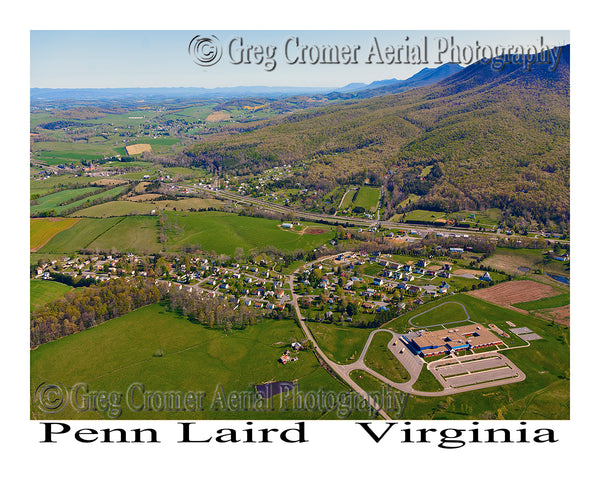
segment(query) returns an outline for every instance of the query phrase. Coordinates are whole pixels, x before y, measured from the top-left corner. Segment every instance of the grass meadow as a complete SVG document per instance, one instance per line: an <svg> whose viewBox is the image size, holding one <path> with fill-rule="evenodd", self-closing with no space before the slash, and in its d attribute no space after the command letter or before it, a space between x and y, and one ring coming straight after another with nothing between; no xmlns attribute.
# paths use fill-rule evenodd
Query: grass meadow
<svg viewBox="0 0 600 480"><path fill-rule="evenodd" d="M314 354L309 351L299 351L299 361L283 365L278 360L293 338L302 339L301 331L292 320L267 320L246 329L226 332L201 326L190 322L184 317L165 310L159 303L142 308L90 329L41 346L31 352L31 387L33 396L37 386L43 382L63 384L67 389L78 383L86 383L91 391L122 392L120 419L302 419L337 418L335 412L321 409L297 412L289 402L287 412L280 409L281 396L276 396L273 404L275 411L250 411L212 410L211 406L219 390L228 396L235 392L252 393L256 384L271 381L296 381L300 392L317 391L321 388L338 393L347 392L348 388L334 379L321 368ZM205 392L203 410L182 412L152 411L133 411L128 407L126 393L133 383L142 384L146 391ZM94 411L77 412L70 404L62 412L50 415L44 414L34 405L31 412L32 418L95 419L110 418L108 412Z"/></svg>

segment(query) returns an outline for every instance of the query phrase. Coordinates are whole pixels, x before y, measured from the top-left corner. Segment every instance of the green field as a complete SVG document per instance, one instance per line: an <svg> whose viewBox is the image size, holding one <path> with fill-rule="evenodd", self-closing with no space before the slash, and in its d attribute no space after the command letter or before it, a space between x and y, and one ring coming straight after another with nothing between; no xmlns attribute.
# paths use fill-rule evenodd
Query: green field
<svg viewBox="0 0 600 480"><path fill-rule="evenodd" d="M409 319L414 326L424 327L432 325L459 322L467 320L467 315L463 307L457 303L447 301L437 305L428 304L430 311L426 308L424 313L413 315Z"/></svg>
<svg viewBox="0 0 600 480"><path fill-rule="evenodd" d="M432 373L425 367L423 367L416 382L413 384L413 388L418 391L425 392L432 392L441 391L443 388Z"/></svg>
<svg viewBox="0 0 600 480"><path fill-rule="evenodd" d="M158 241L158 219L154 216L130 216L128 217L116 217L119 221L111 228L95 238L92 242L88 244L88 248L104 250L116 250L122 252L144 253L145 252L157 252L161 250L161 246Z"/></svg>
<svg viewBox="0 0 600 480"><path fill-rule="evenodd" d="M366 329L341 326L331 324L315 322L306 322L309 328L319 346L328 357L338 363L343 364L352 363L357 359L363 348L370 332Z"/></svg>
<svg viewBox="0 0 600 480"><path fill-rule="evenodd" d="M30 221L30 251L37 251L46 244L49 240L62 231L68 229L74 225L80 219L54 218L32 218Z"/></svg>
<svg viewBox="0 0 600 480"><path fill-rule="evenodd" d="M53 281L36 279L32 279L30 282L30 311L32 312L36 308L62 296L74 288L61 283Z"/></svg>
<svg viewBox="0 0 600 480"><path fill-rule="evenodd" d="M353 202L354 206L363 207L368 212L376 212L378 204L380 193L380 189L374 187L362 186L358 192Z"/></svg>
<svg viewBox="0 0 600 480"><path fill-rule="evenodd" d="M54 209L58 212L69 207L68 205L60 207L59 204L69 202L74 198L100 190L98 187L86 187L82 188L65 190L47 195L41 197L37 200L38 204L30 206L30 212L35 214L40 212L47 211Z"/></svg>
<svg viewBox="0 0 600 480"><path fill-rule="evenodd" d="M84 185L96 182L98 179L94 177L77 176L69 175L53 175L46 179L34 180L30 181L30 193L33 194L45 195L55 189L60 188L64 185L71 187L77 185Z"/></svg>
<svg viewBox="0 0 600 480"><path fill-rule="evenodd" d="M242 216L220 212L209 211L194 213L167 212L168 219L172 227L169 234L168 250L173 251L189 245L199 245L202 250L234 255L236 248L243 248L246 253L253 250L270 246L281 250L290 251L297 249L311 250L331 239L334 231L328 226L317 226L326 230L325 233L314 235L305 234L301 235L279 227L280 222L268 219Z"/></svg>
<svg viewBox="0 0 600 480"><path fill-rule="evenodd" d="M396 400L391 408L389 405L381 405L389 416L393 419L403 419L403 402L407 395L399 391L388 386L372 375L362 370L352 370L349 375L353 381L367 392L372 395L374 394L395 395Z"/></svg>
<svg viewBox="0 0 600 480"><path fill-rule="evenodd" d="M549 308L554 308L569 305L570 301L570 293L566 293L551 297L542 299L535 301L526 302L514 304L515 307L520 308L524 310L531 311L544 309Z"/></svg>
<svg viewBox="0 0 600 480"><path fill-rule="evenodd" d="M32 395L40 382L59 383L69 388L79 382L86 383L92 391L122 392L125 397L128 387L134 383L143 384L147 391L206 392L203 410L186 412L132 411L124 398L120 404L122 412L112 415L121 419L266 419L270 418L295 419L338 418L334 411L295 411L291 403L287 411L279 411L280 396L275 397L275 412L255 411L214 411L210 409L219 385L227 396L235 392L253 392L253 385L269 381L297 381L300 392L317 391L322 388L326 391L340 392L349 390L320 368L314 353L300 350L298 361L284 365L277 361L292 338L302 339L301 331L292 320L266 320L259 324L242 330L225 332L206 328L190 322L184 317L166 311L156 303L90 329L41 346L31 352L31 381ZM62 412L49 415L40 411L36 406L32 406L32 418L92 419L109 418L108 412L89 411L78 412L69 404ZM162 356L157 356L157 351L162 351Z"/></svg>
<svg viewBox="0 0 600 480"><path fill-rule="evenodd" d="M524 276L533 273L536 269L546 273L550 273L570 277L570 262L563 262L552 260L548 260L543 254L544 251L540 249L524 249L496 248L493 254L482 262L483 266L488 266L505 272L512 275ZM531 270L527 272L519 270L519 267L525 267Z"/></svg>
<svg viewBox="0 0 600 480"><path fill-rule="evenodd" d="M145 202L137 202L121 200L107 202L80 210L74 213L73 216L82 217L94 217L96 218L107 217L150 214L149 213L157 208L154 204Z"/></svg>
<svg viewBox="0 0 600 480"><path fill-rule="evenodd" d="M38 251L40 253L61 253L68 254L76 252L85 248L98 237L121 221L123 218L118 218L99 219L85 218L80 220L69 229L59 232Z"/></svg>
<svg viewBox="0 0 600 480"><path fill-rule="evenodd" d="M416 209L406 213L403 217L405 221L412 221L426 223L430 222L431 224L437 220L446 218L446 213L442 212L431 211L425 210Z"/></svg>
<svg viewBox="0 0 600 480"><path fill-rule="evenodd" d="M87 204L97 200L102 200L111 199L116 197L122 193L126 186L119 186L108 190L85 198L71 203L57 210L59 214L65 210Z"/></svg>
<svg viewBox="0 0 600 480"><path fill-rule="evenodd" d="M393 335L388 332L379 332L374 335L364 360L365 364L375 371L383 375L390 380L400 383L406 382L410 380L410 376L406 370L398 360L388 348L387 346Z"/></svg>
<svg viewBox="0 0 600 480"><path fill-rule="evenodd" d="M343 197L343 202L341 203L340 210L343 210L350 207L352 204L353 199L355 194L356 194L355 190L347 190L347 194Z"/></svg>

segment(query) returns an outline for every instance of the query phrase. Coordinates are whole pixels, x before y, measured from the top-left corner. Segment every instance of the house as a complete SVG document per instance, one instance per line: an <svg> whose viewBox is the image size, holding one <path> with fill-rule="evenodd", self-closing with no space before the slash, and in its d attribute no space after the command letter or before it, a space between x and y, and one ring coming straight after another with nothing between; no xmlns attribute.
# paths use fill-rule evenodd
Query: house
<svg viewBox="0 0 600 480"><path fill-rule="evenodd" d="M492 280L491 276L490 276L489 272L485 272L479 279L479 280L491 282Z"/></svg>
<svg viewBox="0 0 600 480"><path fill-rule="evenodd" d="M450 250L449 251L453 253L463 253L465 249L457 247L452 247L448 249Z"/></svg>
<svg viewBox="0 0 600 480"><path fill-rule="evenodd" d="M379 286L383 285L383 280L378 278L374 278L373 283L374 285Z"/></svg>
<svg viewBox="0 0 600 480"><path fill-rule="evenodd" d="M422 259L417 262L417 266L422 267L427 267L430 263L430 261L426 259Z"/></svg>
<svg viewBox="0 0 600 480"><path fill-rule="evenodd" d="M302 345L301 344L297 342L293 342L292 344L291 342L291 346L294 350L298 350L302 349Z"/></svg>
<svg viewBox="0 0 600 480"><path fill-rule="evenodd" d="M277 290L275 293L276 298L279 299L283 298L285 292L283 291L285 290Z"/></svg>

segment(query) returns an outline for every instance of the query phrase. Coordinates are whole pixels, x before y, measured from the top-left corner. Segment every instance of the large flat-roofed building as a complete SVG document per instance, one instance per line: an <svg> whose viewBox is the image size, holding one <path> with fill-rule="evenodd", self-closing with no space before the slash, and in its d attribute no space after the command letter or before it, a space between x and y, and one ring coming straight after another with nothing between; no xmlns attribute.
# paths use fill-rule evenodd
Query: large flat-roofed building
<svg viewBox="0 0 600 480"><path fill-rule="evenodd" d="M494 334L480 324L469 325L447 329L436 330L428 332L424 331L420 332L416 335L406 336L402 337L404 341L420 354L424 357L450 353L453 351L482 348L497 345L501 345L502 341Z"/></svg>

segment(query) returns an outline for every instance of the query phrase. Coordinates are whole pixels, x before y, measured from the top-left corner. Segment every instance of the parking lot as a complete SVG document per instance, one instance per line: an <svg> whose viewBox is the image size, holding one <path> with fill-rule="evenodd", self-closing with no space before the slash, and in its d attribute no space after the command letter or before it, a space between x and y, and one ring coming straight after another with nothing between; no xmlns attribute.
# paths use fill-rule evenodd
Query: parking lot
<svg viewBox="0 0 600 480"><path fill-rule="evenodd" d="M520 377L524 374L509 360L504 355L488 352L476 356L462 357L457 357L450 360L446 359L439 362L431 362L430 369L439 382L445 387L457 388Z"/></svg>

